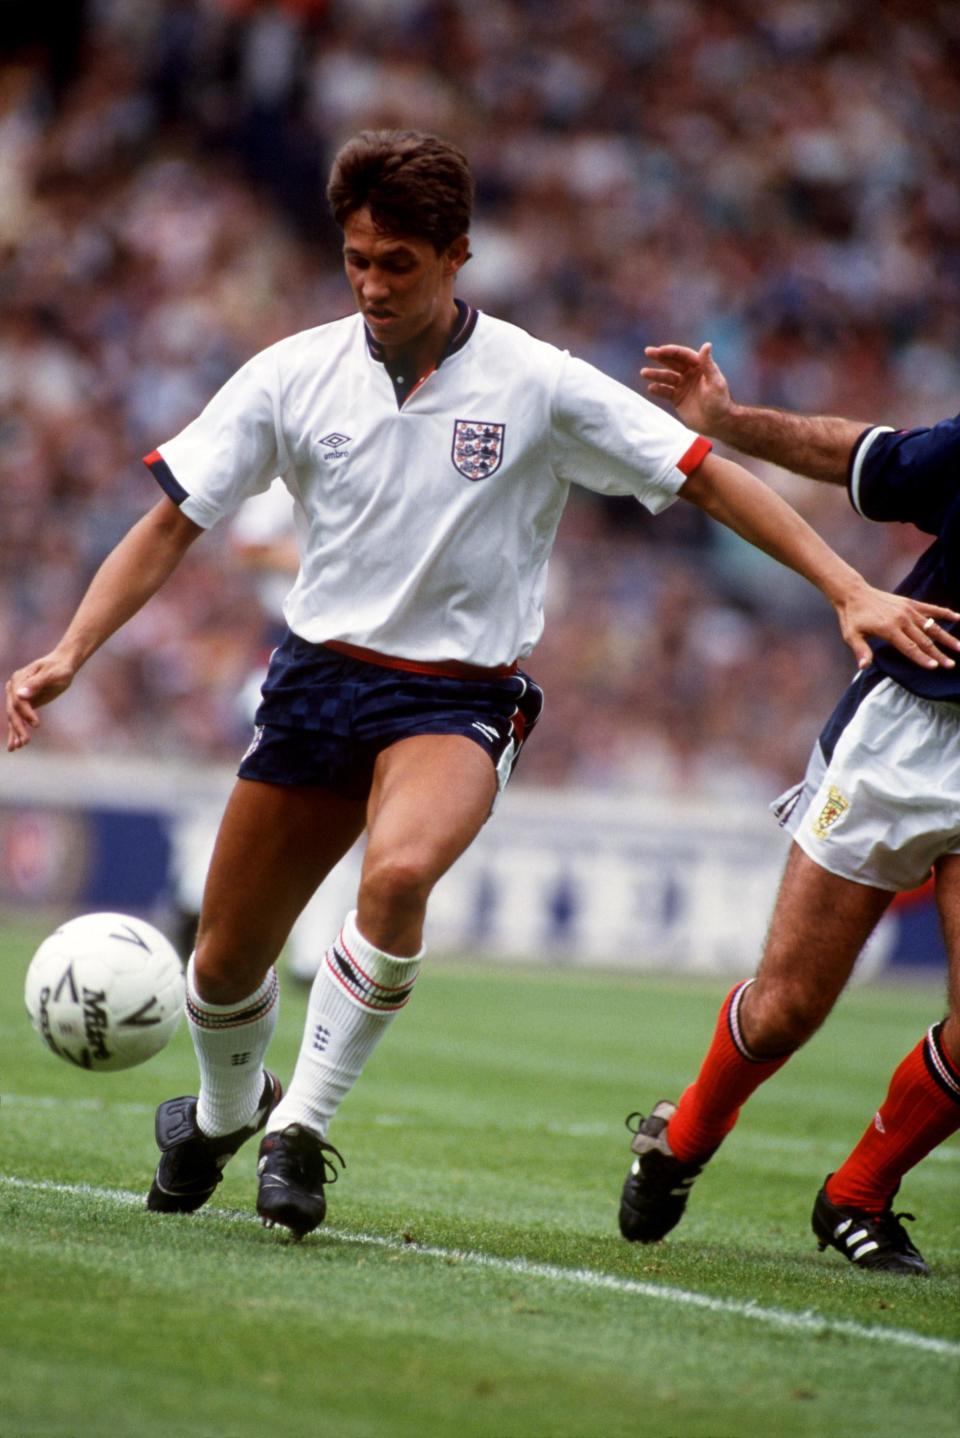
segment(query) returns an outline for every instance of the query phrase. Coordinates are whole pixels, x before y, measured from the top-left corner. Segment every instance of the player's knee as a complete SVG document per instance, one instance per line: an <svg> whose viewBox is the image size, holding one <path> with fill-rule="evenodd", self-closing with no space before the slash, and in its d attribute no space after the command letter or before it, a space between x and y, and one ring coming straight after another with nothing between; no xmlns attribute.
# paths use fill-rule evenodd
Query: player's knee
<svg viewBox="0 0 960 1438"><path fill-rule="evenodd" d="M392 852L378 856L368 856L360 886L360 901L374 905L381 912L407 912L425 907L432 886L433 876L424 858L414 850Z"/></svg>
<svg viewBox="0 0 960 1438"><path fill-rule="evenodd" d="M741 1022L746 1042L753 1053L763 1057L773 1057L792 1052L806 1042L821 1024L829 1011L818 994L802 987L775 985L761 987L759 980L751 989L741 1012Z"/></svg>

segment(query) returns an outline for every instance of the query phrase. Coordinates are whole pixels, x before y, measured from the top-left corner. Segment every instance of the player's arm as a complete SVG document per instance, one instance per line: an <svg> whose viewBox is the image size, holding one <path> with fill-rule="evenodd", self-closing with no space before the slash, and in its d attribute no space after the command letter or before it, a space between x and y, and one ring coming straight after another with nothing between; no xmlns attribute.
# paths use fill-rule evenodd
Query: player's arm
<svg viewBox="0 0 960 1438"><path fill-rule="evenodd" d="M640 370L650 393L671 403L686 426L759 459L763 459L810 478L840 484L846 483L851 451L869 423L828 416L806 416L780 410L740 405L732 399L726 379L713 357L709 341L697 350L674 344L646 347L645 352L652 363Z"/></svg>
<svg viewBox="0 0 960 1438"><path fill-rule="evenodd" d="M873 659L866 636L885 639L922 668L953 667L955 661L942 648L960 651L960 643L936 622L960 618L954 610L874 589L834 551L781 497L738 464L709 453L691 473L679 491L680 495L780 562L796 571L820 589L836 610L841 633L862 669Z"/></svg>
<svg viewBox="0 0 960 1438"><path fill-rule="evenodd" d="M98 568L66 632L51 652L16 671L6 683L7 749L11 752L30 742L31 732L40 722L36 710L66 691L81 666L111 635L130 619L165 582L203 529L188 518L165 496L131 528Z"/></svg>

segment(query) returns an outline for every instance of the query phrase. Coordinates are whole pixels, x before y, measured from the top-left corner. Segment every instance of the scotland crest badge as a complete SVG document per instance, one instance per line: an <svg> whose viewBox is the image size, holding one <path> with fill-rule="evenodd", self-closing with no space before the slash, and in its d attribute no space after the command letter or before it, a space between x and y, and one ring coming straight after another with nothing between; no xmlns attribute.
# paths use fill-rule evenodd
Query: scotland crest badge
<svg viewBox="0 0 960 1438"><path fill-rule="evenodd" d="M459 472L471 482L488 478L499 468L502 459L505 424L457 419L454 425L452 452L453 463Z"/></svg>

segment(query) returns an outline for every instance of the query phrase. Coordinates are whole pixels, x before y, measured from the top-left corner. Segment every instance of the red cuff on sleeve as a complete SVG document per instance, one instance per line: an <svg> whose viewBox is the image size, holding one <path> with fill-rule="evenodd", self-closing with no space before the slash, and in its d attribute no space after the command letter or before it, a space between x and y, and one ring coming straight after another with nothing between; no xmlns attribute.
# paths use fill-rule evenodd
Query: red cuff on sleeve
<svg viewBox="0 0 960 1438"><path fill-rule="evenodd" d="M713 447L712 441L700 435L686 452L677 462L677 467L685 476L689 476L700 464Z"/></svg>

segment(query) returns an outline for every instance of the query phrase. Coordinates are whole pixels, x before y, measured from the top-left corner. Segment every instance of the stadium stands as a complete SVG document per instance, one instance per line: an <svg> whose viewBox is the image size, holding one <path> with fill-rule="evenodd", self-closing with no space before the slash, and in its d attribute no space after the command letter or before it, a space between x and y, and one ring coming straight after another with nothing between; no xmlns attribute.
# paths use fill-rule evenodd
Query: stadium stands
<svg viewBox="0 0 960 1438"><path fill-rule="evenodd" d="M53 643L98 559L156 494L139 456L179 429L245 357L282 335L350 308L322 195L327 158L350 131L384 123L436 129L464 145L479 176L475 255L465 274L464 295L634 383L646 342L709 339L742 397L908 425L955 410L960 374L960 11L949 5L878 0L865 26L854 8L809 0L764 10L735 0L653 0L641 6L598 0L299 0L262 4L249 0L87 0L74 26L43 25L44 4L16 5L0 68L0 658L5 673ZM571 503L555 558L546 637L530 665L549 695L546 718L520 769L520 781L756 800L799 774L826 707L852 666L822 601L790 576L722 540L681 504L653 522L633 506L581 497ZM264 622L252 583L216 531L222 564L186 563L180 576L110 645L45 721L45 748L227 759L242 746L249 720L237 696L259 653ZM858 522L842 495L778 477L791 497L852 561L881 583L902 572L914 535Z"/></svg>

